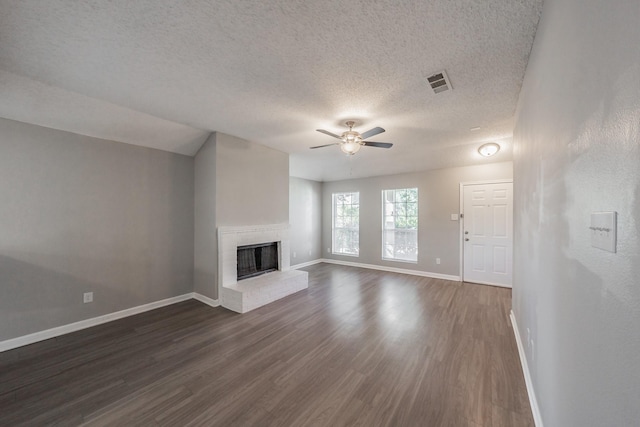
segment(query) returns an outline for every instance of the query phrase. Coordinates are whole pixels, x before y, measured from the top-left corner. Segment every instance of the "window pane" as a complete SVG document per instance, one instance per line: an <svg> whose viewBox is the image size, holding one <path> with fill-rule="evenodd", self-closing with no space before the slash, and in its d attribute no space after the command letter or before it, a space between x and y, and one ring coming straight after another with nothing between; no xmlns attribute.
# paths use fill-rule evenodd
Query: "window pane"
<svg viewBox="0 0 640 427"><path fill-rule="evenodd" d="M332 248L332 252L339 254L357 255L359 251L359 193L333 193L333 212L332 233L333 237Z"/></svg>
<svg viewBox="0 0 640 427"><path fill-rule="evenodd" d="M384 190L383 193L383 234L382 238L383 242L383 258L407 261L417 261L417 238L418 216L418 195L417 188L407 189Z"/></svg>

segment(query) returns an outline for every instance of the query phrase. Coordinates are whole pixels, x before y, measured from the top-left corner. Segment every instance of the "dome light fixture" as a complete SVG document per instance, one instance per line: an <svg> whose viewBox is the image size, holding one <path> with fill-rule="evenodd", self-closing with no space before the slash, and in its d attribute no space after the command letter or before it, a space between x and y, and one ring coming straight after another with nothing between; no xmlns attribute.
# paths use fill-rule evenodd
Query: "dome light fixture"
<svg viewBox="0 0 640 427"><path fill-rule="evenodd" d="M478 149L479 154L485 157L489 157L495 155L500 149L500 145L494 142L492 142L481 145Z"/></svg>
<svg viewBox="0 0 640 427"><path fill-rule="evenodd" d="M357 141L346 141L340 145L342 152L348 155L353 155L359 151L362 145Z"/></svg>
<svg viewBox="0 0 640 427"><path fill-rule="evenodd" d="M340 147L343 152L348 155L353 155L358 152L363 144L363 139L359 133L352 130L352 128L356 121L347 121L345 125L349 126L349 130L343 133L340 138L343 141Z"/></svg>

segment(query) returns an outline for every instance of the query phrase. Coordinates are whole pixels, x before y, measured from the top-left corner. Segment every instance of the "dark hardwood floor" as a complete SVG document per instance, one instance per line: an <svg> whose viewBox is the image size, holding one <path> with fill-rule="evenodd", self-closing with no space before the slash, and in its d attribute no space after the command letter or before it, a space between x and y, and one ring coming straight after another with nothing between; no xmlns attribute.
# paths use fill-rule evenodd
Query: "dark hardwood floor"
<svg viewBox="0 0 640 427"><path fill-rule="evenodd" d="M0 426L57 425L130 426L138 425L275 426L534 426L509 317L511 290L325 264L309 267L310 289L242 315L191 300L0 354Z"/></svg>

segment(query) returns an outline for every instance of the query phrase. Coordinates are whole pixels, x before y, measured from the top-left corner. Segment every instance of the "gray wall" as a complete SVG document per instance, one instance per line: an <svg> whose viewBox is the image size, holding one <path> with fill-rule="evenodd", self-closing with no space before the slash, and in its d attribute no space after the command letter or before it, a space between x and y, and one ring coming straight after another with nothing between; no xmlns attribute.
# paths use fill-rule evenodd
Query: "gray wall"
<svg viewBox="0 0 640 427"><path fill-rule="evenodd" d="M322 224L321 220L322 214L322 182L292 177L289 180L289 215L291 246L290 262L292 266L322 258Z"/></svg>
<svg viewBox="0 0 640 427"><path fill-rule="evenodd" d="M218 226L236 226L287 223L289 212L289 158L288 154L248 141L221 133L216 134L216 221Z"/></svg>
<svg viewBox="0 0 640 427"><path fill-rule="evenodd" d="M202 295L212 298L217 298L217 251L216 228L216 133L212 133L195 156L195 172L194 176L195 198L194 213L195 217L194 256L194 291Z"/></svg>
<svg viewBox="0 0 640 427"><path fill-rule="evenodd" d="M289 161L288 154L251 142L221 133L213 133L195 157L195 276L195 291L213 299L218 299L217 278L217 228L221 226L242 226L287 223L289 214Z"/></svg>
<svg viewBox="0 0 640 427"><path fill-rule="evenodd" d="M506 162L483 165L443 169L424 172L331 182L324 182L323 187L322 219L323 227L323 257L352 262L415 270L448 275L459 276L460 272L459 260L460 248L459 222L450 220L450 214L460 212L459 183L496 179L512 179L512 162ZM382 216L381 195L382 189L411 188L417 186L419 195L419 212L418 263L383 261L381 257L381 247L382 243L381 226ZM326 251L331 248L332 208L332 192L360 191L360 257L334 255ZM441 264L437 265L435 260L441 257Z"/></svg>
<svg viewBox="0 0 640 427"><path fill-rule="evenodd" d="M194 163L192 158L156 150L92 138L8 120L0 119L0 260L0 341L190 292L193 287L193 183ZM94 303L83 304L83 292L94 291Z"/></svg>
<svg viewBox="0 0 640 427"><path fill-rule="evenodd" d="M527 358L545 426L637 426L640 418L640 146L640 5L637 0L604 1L592 0L557 0L545 2L542 15L520 97L514 138L515 224L513 309L526 349ZM618 252L614 254L590 247L590 214L597 211L618 211ZM534 345L526 342L529 328Z"/></svg>

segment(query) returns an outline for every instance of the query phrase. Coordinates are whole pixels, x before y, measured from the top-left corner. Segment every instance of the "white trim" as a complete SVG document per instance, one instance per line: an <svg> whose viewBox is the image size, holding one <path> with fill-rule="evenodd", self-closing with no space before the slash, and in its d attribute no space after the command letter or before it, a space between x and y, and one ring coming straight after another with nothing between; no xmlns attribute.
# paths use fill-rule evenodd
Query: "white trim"
<svg viewBox="0 0 640 427"><path fill-rule="evenodd" d="M116 320L187 300L194 298L193 293L186 294L142 305L96 317L53 328L18 337L3 341L0 341L0 352L2 352L59 336Z"/></svg>
<svg viewBox="0 0 640 427"><path fill-rule="evenodd" d="M334 252L333 253L333 249L331 253L333 255L342 256L346 256L355 258L359 258L359 253L355 254L346 253Z"/></svg>
<svg viewBox="0 0 640 427"><path fill-rule="evenodd" d="M536 427L543 427L543 421L537 401L534 388L523 345L513 310L511 310L510 315L511 322L514 333L525 381L526 387L528 393L531 409Z"/></svg>
<svg viewBox="0 0 640 427"><path fill-rule="evenodd" d="M388 258L383 256L380 258L384 261L396 262L408 264L413 264L417 265L419 261L407 260L395 258Z"/></svg>
<svg viewBox="0 0 640 427"><path fill-rule="evenodd" d="M448 280L453 281L460 282L460 277L456 276L423 271L376 265L357 263L346 261L330 259L322 259L321 262L332 264L343 265L370 269L382 271L392 272L425 277Z"/></svg>
<svg viewBox="0 0 640 427"><path fill-rule="evenodd" d="M467 185L461 182L459 188L459 221L459 240L460 244L459 255L459 274L462 282L464 279L464 239L464 189L464 185Z"/></svg>
<svg viewBox="0 0 640 427"><path fill-rule="evenodd" d="M203 295L195 292L193 294L193 299L197 300L203 303L212 307L216 307L220 306L220 304L219 300L216 300Z"/></svg>
<svg viewBox="0 0 640 427"><path fill-rule="evenodd" d="M513 183L513 178L508 178L510 179L497 179L491 180L475 181L461 182L460 185L477 185L490 184L509 183Z"/></svg>
<svg viewBox="0 0 640 427"><path fill-rule="evenodd" d="M317 259L311 261L298 264L290 266L290 269L298 269L306 267L317 264L323 262L323 259Z"/></svg>
<svg viewBox="0 0 640 427"><path fill-rule="evenodd" d="M282 231L288 231L289 225L288 223L279 223L277 224L251 225L247 226L222 226L218 227L218 234L248 234L261 232Z"/></svg>

